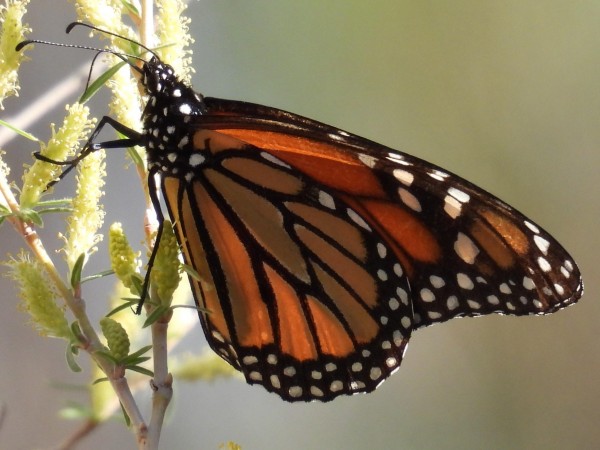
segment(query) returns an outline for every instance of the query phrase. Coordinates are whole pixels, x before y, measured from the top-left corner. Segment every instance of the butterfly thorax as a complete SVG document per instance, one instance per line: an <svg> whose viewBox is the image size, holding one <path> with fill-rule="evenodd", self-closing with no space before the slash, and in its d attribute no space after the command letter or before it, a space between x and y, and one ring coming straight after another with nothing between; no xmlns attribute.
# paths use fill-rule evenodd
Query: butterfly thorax
<svg viewBox="0 0 600 450"><path fill-rule="evenodd" d="M144 65L142 82L148 95L148 101L142 115L149 170L160 171L165 175L184 176L194 154L193 135L195 131L190 125L192 118L207 112L202 96L177 78L172 67L161 62L158 58L154 57Z"/></svg>

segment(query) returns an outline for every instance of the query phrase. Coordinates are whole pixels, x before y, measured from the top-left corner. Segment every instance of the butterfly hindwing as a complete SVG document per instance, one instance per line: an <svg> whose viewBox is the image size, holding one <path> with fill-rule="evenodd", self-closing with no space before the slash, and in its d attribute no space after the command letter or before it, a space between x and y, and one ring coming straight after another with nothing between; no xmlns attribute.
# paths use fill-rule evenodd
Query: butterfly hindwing
<svg viewBox="0 0 600 450"><path fill-rule="evenodd" d="M198 131L205 146L197 150L208 158L188 185L173 177L165 177L163 190L174 218L186 261L210 276L202 282L193 280L195 298L206 313L200 316L211 346L223 357L242 371L250 383L257 383L289 400L329 400L338 395L371 391L399 365L413 326L413 314L407 279L392 250L353 208L326 188L269 153L218 133Z"/></svg>

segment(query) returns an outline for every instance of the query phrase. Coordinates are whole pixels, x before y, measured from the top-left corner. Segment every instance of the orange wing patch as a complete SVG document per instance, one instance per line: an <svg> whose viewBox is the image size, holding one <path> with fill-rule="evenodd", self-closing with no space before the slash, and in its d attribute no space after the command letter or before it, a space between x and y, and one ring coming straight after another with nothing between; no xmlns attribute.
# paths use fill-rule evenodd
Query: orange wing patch
<svg viewBox="0 0 600 450"><path fill-rule="evenodd" d="M441 257L441 251L437 239L428 227L412 213L402 207L386 202L371 200L366 200L361 203L378 224L382 226L390 237L402 247L413 259L424 262L431 263L437 262Z"/></svg>
<svg viewBox="0 0 600 450"><path fill-rule="evenodd" d="M485 210L480 213L487 221L500 235L517 254L524 255L528 250L529 246L529 242L526 235L511 221L505 217L491 210Z"/></svg>
<svg viewBox="0 0 600 450"><path fill-rule="evenodd" d="M386 196L377 178L368 167L363 164L358 158L334 145L306 138L280 133L250 130L232 129L218 131L242 141L271 152L275 156L311 178L332 189L339 190L354 195L382 198Z"/></svg>
<svg viewBox="0 0 600 450"><path fill-rule="evenodd" d="M313 297L309 296L307 300L311 314L314 320L315 328L321 351L325 354L343 358L354 350L354 346L342 324L329 309Z"/></svg>
<svg viewBox="0 0 600 450"><path fill-rule="evenodd" d="M354 339L360 344L368 343L374 339L378 331L379 327L377 323L370 314L368 309L364 306L333 278L318 265L314 264L312 266L320 282L336 307L338 309L352 331ZM370 298L376 294L373 292Z"/></svg>
<svg viewBox="0 0 600 450"><path fill-rule="evenodd" d="M317 352L315 344L312 338L312 334L303 311L301 304L301 300L298 296L297 292L272 268L265 264L263 266L269 280L277 305L279 341L282 353L287 354L300 361L317 359Z"/></svg>
<svg viewBox="0 0 600 450"><path fill-rule="evenodd" d="M193 183L193 192L197 204L202 204L202 217L205 223L209 236L218 255L219 261L224 274L237 337L240 344L246 346L260 346L274 341L272 327L266 306L262 300L259 288L250 261L250 257L231 224L223 215L220 209L213 201L204 188L198 183ZM216 305L206 305L211 311ZM212 315L208 315L208 319L213 322ZM185 229L193 229L191 226Z"/></svg>

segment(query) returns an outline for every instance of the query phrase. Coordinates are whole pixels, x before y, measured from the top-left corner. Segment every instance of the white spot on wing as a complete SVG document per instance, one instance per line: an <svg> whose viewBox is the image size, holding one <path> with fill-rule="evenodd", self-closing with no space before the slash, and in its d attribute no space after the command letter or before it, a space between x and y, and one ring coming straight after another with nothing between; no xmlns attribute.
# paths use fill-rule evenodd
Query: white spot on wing
<svg viewBox="0 0 600 450"><path fill-rule="evenodd" d="M469 264L473 264L479 252L479 250L473 241L466 235L460 232L459 231L457 238L454 245L454 249L459 257L465 262Z"/></svg>
<svg viewBox="0 0 600 450"><path fill-rule="evenodd" d="M435 296L432 291L426 288L422 288L420 292L420 295L423 301L428 302L432 302L435 300Z"/></svg>
<svg viewBox="0 0 600 450"><path fill-rule="evenodd" d="M524 224L532 231L537 234L538 233L540 232L539 228L535 225L532 223L528 221L524 221Z"/></svg>
<svg viewBox="0 0 600 450"><path fill-rule="evenodd" d="M452 187L451 186L448 190L448 194L449 194L457 200L462 203L466 203L470 200L470 196L466 193L456 188Z"/></svg>
<svg viewBox="0 0 600 450"><path fill-rule="evenodd" d="M470 277L463 273L458 273L456 277L457 277L457 281L459 286L463 289L470 290L474 288L474 284Z"/></svg>
<svg viewBox="0 0 600 450"><path fill-rule="evenodd" d="M261 152L261 157L262 157L266 160L280 166L290 169L291 167L287 164L278 158L267 152Z"/></svg>
<svg viewBox="0 0 600 450"><path fill-rule="evenodd" d="M206 160L205 159L205 158L202 154L198 153L194 153L190 155L189 160L189 165L192 167L196 167Z"/></svg>
<svg viewBox="0 0 600 450"><path fill-rule="evenodd" d="M329 194L325 192L320 190L318 196L319 203L327 208L334 210L335 208L335 202L333 197Z"/></svg>
<svg viewBox="0 0 600 450"><path fill-rule="evenodd" d="M392 173L395 178L403 184L407 186L409 186L413 183L414 179L414 175L411 173L405 170L401 169L395 169Z"/></svg>
<svg viewBox="0 0 600 450"><path fill-rule="evenodd" d="M358 215L355 211L349 208L347 208L347 213L351 220L361 227L369 231L371 231L371 230L370 226L366 223L362 217Z"/></svg>
<svg viewBox="0 0 600 450"><path fill-rule="evenodd" d="M438 276L434 275L433 275L431 276L430 277L430 282L434 288L438 289L444 286L446 284L445 283L444 279Z"/></svg>
<svg viewBox="0 0 600 450"><path fill-rule="evenodd" d="M364 154L359 154L358 157L361 162L366 166L370 168L374 167L376 163L376 159L372 156Z"/></svg>
<svg viewBox="0 0 600 450"><path fill-rule="evenodd" d="M398 193L403 203L411 209L417 212L421 212L422 210L421 205L419 201L412 193L407 190L403 188L399 188Z"/></svg>
<svg viewBox="0 0 600 450"><path fill-rule="evenodd" d="M444 210L450 217L454 219L458 217L461 213L462 204L457 199L450 195L447 195L444 199L445 202L444 206Z"/></svg>
<svg viewBox="0 0 600 450"><path fill-rule="evenodd" d="M528 277L524 277L523 280L523 287L526 289L531 290L535 288L535 285L532 279Z"/></svg>
<svg viewBox="0 0 600 450"><path fill-rule="evenodd" d="M549 241L538 235L535 235L533 239L536 245L544 255L546 255L550 244Z"/></svg>

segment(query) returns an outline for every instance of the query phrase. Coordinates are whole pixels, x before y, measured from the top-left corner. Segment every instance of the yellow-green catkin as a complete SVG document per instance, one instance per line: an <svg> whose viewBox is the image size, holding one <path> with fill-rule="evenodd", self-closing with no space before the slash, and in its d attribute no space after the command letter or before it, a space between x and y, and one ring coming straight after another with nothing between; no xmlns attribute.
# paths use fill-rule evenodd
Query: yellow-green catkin
<svg viewBox="0 0 600 450"><path fill-rule="evenodd" d="M189 32L190 19L183 14L187 6L182 0L157 0L157 33L160 44L163 47L158 50L163 61L172 66L176 74L181 80L189 83L193 70L191 66L191 59L192 51L188 48L194 41Z"/></svg>
<svg viewBox="0 0 600 450"><path fill-rule="evenodd" d="M128 67L124 67L116 73L112 77L107 84L112 93L109 108L112 116L120 123L132 129L140 130L142 126L140 118L141 116L141 99L137 80L132 77ZM145 162L144 152L142 147L134 147L140 155L140 159Z"/></svg>
<svg viewBox="0 0 600 450"><path fill-rule="evenodd" d="M24 253L18 258L7 263L10 269L10 276L17 281L20 289L21 308L29 314L34 325L42 335L54 337L69 338L71 334L64 310L56 304L56 293L51 287L51 282L45 275L43 269L37 262L31 260Z"/></svg>
<svg viewBox="0 0 600 450"><path fill-rule="evenodd" d="M108 348L115 359L121 360L129 355L130 343L127 333L121 324L109 317L105 317L100 320L100 325L103 333L106 339Z"/></svg>
<svg viewBox="0 0 600 450"><path fill-rule="evenodd" d="M41 154L53 160L61 161L74 154L79 148L81 140L86 138L90 130L95 125L95 120L89 118L89 108L78 103L66 107L67 113L62 126L58 131L52 130L52 136L46 145L41 144ZM23 185L20 199L20 203L23 208L34 206L38 201L50 182L54 180L63 170L62 166L37 160L26 171L23 177Z"/></svg>
<svg viewBox="0 0 600 450"><path fill-rule="evenodd" d="M124 6L122 0L75 0L76 11L79 19L84 22L93 24L93 25L121 36L131 38L135 37L129 27L125 24L123 15L124 11ZM112 43L125 53L131 53L130 45L121 39L111 37L104 35L99 36L110 39Z"/></svg>
<svg viewBox="0 0 600 450"><path fill-rule="evenodd" d="M135 294L139 295L140 293L134 291L134 285L131 278L136 277L141 280L141 276L137 272L139 265L139 253L136 254L130 246L120 223L115 223L110 227L109 234L109 255L111 263L111 267L117 277L123 284L127 288Z"/></svg>
<svg viewBox="0 0 600 450"><path fill-rule="evenodd" d="M141 328L144 318L142 315L132 314L130 308L126 308L116 312L111 313L110 317L118 321L124 327L128 334L131 344L140 346L145 345L148 339L148 328ZM124 286L122 282L116 282L110 297L110 309L117 308L123 305L125 298L131 297L131 293L128 288ZM140 275L136 275L141 285L143 281ZM132 307L135 308L137 304Z"/></svg>
<svg viewBox="0 0 600 450"><path fill-rule="evenodd" d="M0 184L5 186L9 186L8 177L10 173L10 168L3 159L4 151L0 150ZM8 203L4 195L0 195L0 205L5 208L9 209Z"/></svg>
<svg viewBox="0 0 600 450"><path fill-rule="evenodd" d="M30 32L28 26L23 24L22 21L29 0L7 0L4 5L0 5L0 22L2 26L0 33L0 108L3 109L2 102L6 97L13 95L18 95L18 69L24 57L22 52L18 52L14 49L17 44L25 39L25 35Z"/></svg>
<svg viewBox="0 0 600 450"><path fill-rule="evenodd" d="M164 220L163 225L162 234L160 239L159 248L152 267L150 276L153 288L155 289L161 302L169 304L174 292L178 286L181 279L179 255L179 247L174 232L172 224L169 220Z"/></svg>
<svg viewBox="0 0 600 450"><path fill-rule="evenodd" d="M67 231L65 237L65 255L69 268L73 268L74 264L82 253L88 255L96 250L96 245L103 237L97 233L103 222L105 213L99 199L103 196L104 179L106 175L105 166L105 150L97 150L85 157L78 165L77 186L76 195L73 199L73 210L67 221Z"/></svg>

